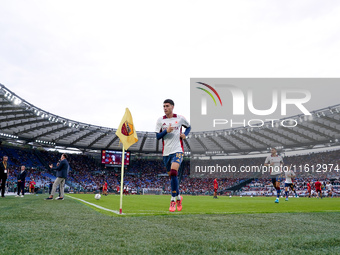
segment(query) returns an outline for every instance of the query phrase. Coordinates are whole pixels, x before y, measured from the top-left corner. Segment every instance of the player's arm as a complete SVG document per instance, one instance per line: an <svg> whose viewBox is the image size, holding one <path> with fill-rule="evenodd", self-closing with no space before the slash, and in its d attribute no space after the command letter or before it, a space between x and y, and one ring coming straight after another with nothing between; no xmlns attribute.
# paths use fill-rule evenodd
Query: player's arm
<svg viewBox="0 0 340 255"><path fill-rule="evenodd" d="M161 117L159 120L158 118L158 122L157 120L155 131L156 129L156 136L157 140L159 140L164 137L167 133L172 131L173 129L173 127L171 127L171 123L168 128L162 131L162 123L161 119L162 121Z"/></svg>
<svg viewBox="0 0 340 255"><path fill-rule="evenodd" d="M186 138L189 134L191 130L191 126L190 126L186 127L186 128L185 132L180 135L180 136L182 139L186 139Z"/></svg>
<svg viewBox="0 0 340 255"><path fill-rule="evenodd" d="M289 169L291 173L293 179L294 177L295 179L296 175L295 172L291 170L291 166Z"/></svg>
<svg viewBox="0 0 340 255"><path fill-rule="evenodd" d="M270 162L269 156L268 156L265 161L264 166L270 166L271 165Z"/></svg>
<svg viewBox="0 0 340 255"><path fill-rule="evenodd" d="M166 129L158 133L156 133L156 137L158 140L162 138L168 133L172 132L173 130L173 126L172 128L171 124L168 125L170 126Z"/></svg>
<svg viewBox="0 0 340 255"><path fill-rule="evenodd" d="M184 116L181 116L181 123L184 128L186 128L185 132L179 136L183 139L187 139L186 138L189 134L191 130L191 126L189 122L188 122Z"/></svg>
<svg viewBox="0 0 340 255"><path fill-rule="evenodd" d="M165 136L167 134L167 130L166 129L161 132L157 133L156 132L156 136L157 140L159 140Z"/></svg>
<svg viewBox="0 0 340 255"><path fill-rule="evenodd" d="M280 159L280 163L281 169L283 167L284 163L283 159L280 155L280 157L281 161Z"/></svg>

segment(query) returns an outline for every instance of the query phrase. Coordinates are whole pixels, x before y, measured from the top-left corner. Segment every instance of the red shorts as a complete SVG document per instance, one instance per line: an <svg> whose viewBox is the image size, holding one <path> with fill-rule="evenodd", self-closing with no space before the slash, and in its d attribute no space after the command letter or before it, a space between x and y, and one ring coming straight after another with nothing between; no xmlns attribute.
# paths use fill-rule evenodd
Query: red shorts
<svg viewBox="0 0 340 255"><path fill-rule="evenodd" d="M215 187L214 192L217 192L217 189Z"/></svg>
<svg viewBox="0 0 340 255"><path fill-rule="evenodd" d="M316 189L316 192L321 192L321 189Z"/></svg>

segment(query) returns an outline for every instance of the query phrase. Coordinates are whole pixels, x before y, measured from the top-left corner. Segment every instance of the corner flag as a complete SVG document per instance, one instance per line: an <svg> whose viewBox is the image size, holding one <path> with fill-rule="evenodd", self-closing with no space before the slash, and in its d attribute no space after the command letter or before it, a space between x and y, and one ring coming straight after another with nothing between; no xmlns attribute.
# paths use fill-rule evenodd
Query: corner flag
<svg viewBox="0 0 340 255"><path fill-rule="evenodd" d="M133 122L132 116L128 108L126 108L126 110L122 120L116 132L116 134L120 139L123 145L122 152L122 157L121 174L121 178L120 199L120 214L122 214L122 210L123 190L124 186L123 185L124 171L125 149L127 149L132 145L138 141L138 139Z"/></svg>
<svg viewBox="0 0 340 255"><path fill-rule="evenodd" d="M125 150L126 150L132 145L138 141L137 132L136 134L135 128L133 122L132 116L128 108L126 108L126 110L122 120L116 132L116 134L120 139L123 145Z"/></svg>

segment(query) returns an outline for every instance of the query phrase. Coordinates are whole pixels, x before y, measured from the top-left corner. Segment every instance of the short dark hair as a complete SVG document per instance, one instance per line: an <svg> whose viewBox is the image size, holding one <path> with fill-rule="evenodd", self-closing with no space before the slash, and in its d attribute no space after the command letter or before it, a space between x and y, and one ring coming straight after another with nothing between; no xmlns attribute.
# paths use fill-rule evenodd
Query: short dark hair
<svg viewBox="0 0 340 255"><path fill-rule="evenodd" d="M67 154L62 154L62 155L65 159L69 158L67 156Z"/></svg>
<svg viewBox="0 0 340 255"><path fill-rule="evenodd" d="M170 99L165 99L167 100L164 100L163 104L168 103L174 106L174 101Z"/></svg>

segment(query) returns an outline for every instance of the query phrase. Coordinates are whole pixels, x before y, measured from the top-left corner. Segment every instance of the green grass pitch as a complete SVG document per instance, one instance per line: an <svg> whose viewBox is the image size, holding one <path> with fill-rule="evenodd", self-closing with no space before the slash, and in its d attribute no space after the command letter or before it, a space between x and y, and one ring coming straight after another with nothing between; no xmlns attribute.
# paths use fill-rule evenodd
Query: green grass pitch
<svg viewBox="0 0 340 255"><path fill-rule="evenodd" d="M215 199L209 196L183 196L183 212L168 213L170 196L124 196L123 205L123 216L98 208L75 199L76 198L112 210L119 210L119 195L110 195L95 201L93 193L85 195L70 195L63 201L44 201L42 195L36 196L28 195L23 198L7 197L0 200L0 240L1 254L340 254L340 198L311 199L305 198L290 198L287 203L281 198L279 204L274 204L274 198L246 197L222 197Z"/></svg>
<svg viewBox="0 0 340 255"><path fill-rule="evenodd" d="M217 199L214 199L210 196L183 196L183 211L174 213L179 215L196 214L233 214L256 213L275 213L304 212L340 212L340 200L336 198L326 198L322 199L310 198L290 198L288 202L282 197L279 204L274 203L275 198L271 197L242 197L235 196L230 198L229 196L221 196ZM162 195L157 196L149 195L141 196L129 195L123 197L123 214L129 216L154 215L173 215L168 211L170 200L170 196ZM119 211L119 205L120 197L117 195L102 196L100 200L95 200L93 193L84 195L70 195L73 197L78 198L90 203L115 211ZM115 213L110 212L99 209L93 206L89 205L92 208L108 215L115 215Z"/></svg>

